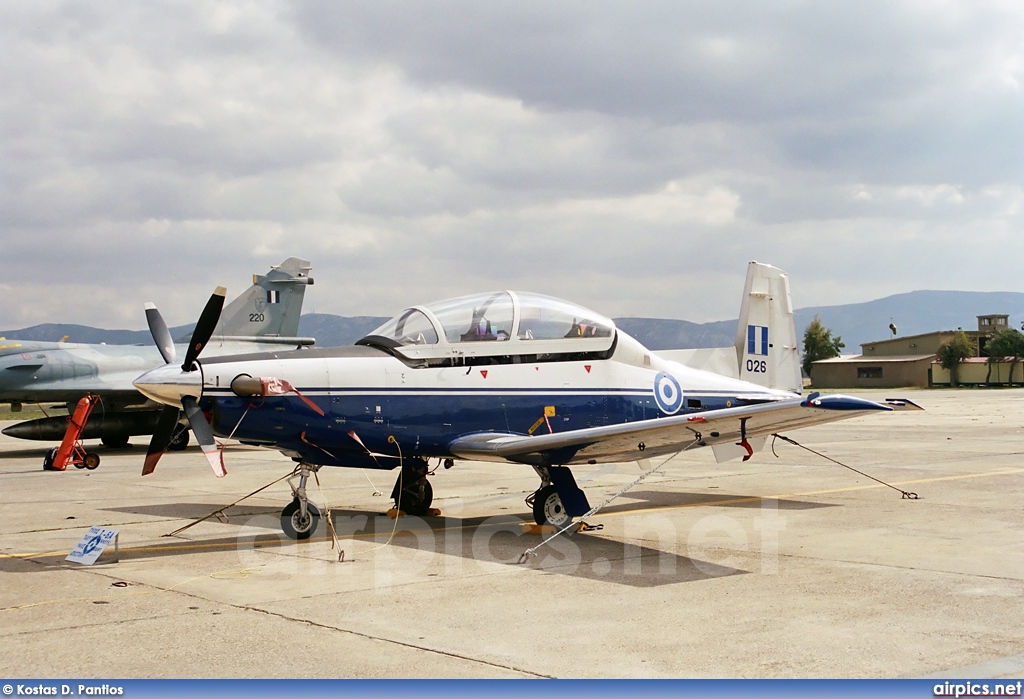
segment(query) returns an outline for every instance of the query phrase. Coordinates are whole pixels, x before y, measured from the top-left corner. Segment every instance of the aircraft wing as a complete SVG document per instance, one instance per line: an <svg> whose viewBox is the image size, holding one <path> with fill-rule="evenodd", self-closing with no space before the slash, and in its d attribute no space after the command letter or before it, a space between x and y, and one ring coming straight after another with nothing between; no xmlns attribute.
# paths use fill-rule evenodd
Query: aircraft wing
<svg viewBox="0 0 1024 699"><path fill-rule="evenodd" d="M858 416L877 411L922 410L910 400L889 399L882 403L841 395L820 396L813 394L806 398L797 398L600 427L587 428L560 433L531 436L496 433L477 433L458 438L450 444L451 453L462 458L489 461L508 461L535 465L578 464L591 462L630 461L675 453L696 443L701 446L742 442L742 440Z"/></svg>

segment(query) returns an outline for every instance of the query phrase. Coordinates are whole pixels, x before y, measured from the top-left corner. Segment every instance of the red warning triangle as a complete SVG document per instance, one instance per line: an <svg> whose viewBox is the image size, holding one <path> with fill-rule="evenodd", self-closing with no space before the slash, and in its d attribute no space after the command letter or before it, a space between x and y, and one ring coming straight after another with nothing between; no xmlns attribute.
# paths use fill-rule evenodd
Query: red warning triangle
<svg viewBox="0 0 1024 699"><path fill-rule="evenodd" d="M584 367L588 374L591 372L592 365L584 365Z"/></svg>
<svg viewBox="0 0 1024 699"><path fill-rule="evenodd" d="M486 379L488 372L488 370L481 370L480 372L483 378Z"/></svg>

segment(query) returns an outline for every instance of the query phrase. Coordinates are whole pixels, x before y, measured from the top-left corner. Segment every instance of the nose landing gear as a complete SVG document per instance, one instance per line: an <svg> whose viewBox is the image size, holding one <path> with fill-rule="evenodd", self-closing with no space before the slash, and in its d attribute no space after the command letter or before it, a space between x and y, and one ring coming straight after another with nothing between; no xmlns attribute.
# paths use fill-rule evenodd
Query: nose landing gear
<svg viewBox="0 0 1024 699"><path fill-rule="evenodd" d="M282 529L287 537L301 541L310 538L317 529L321 520L320 510L307 499L306 486L309 475L316 472L320 467L305 463L300 463L296 470L296 474L289 478L288 482L292 489L294 499L282 510L280 518ZM298 483L293 482L297 475Z"/></svg>

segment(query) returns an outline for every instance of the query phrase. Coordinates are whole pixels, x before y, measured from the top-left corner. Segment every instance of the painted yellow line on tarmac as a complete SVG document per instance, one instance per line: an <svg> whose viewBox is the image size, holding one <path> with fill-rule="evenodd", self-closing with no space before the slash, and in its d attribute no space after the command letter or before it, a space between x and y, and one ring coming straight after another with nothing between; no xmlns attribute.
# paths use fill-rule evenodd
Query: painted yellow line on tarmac
<svg viewBox="0 0 1024 699"><path fill-rule="evenodd" d="M839 493L887 487L879 482L873 484L832 489L760 496L753 496L678 505L670 505L597 514L593 517L611 517L646 512L726 505L767 500L778 500L790 498ZM988 477L1015 474L1024 472L1024 468L1017 468L981 473L927 478L893 482L893 486L911 485L934 482Z"/></svg>
<svg viewBox="0 0 1024 699"><path fill-rule="evenodd" d="M640 513L726 505L848 492L887 487L882 484L874 483L867 485L821 490L726 499L702 502L599 513L591 517L598 518L631 515ZM204 543L198 542L145 546L121 549L122 556L137 553L155 553L173 551L210 550L238 548L240 543L236 540L231 542ZM894 482L891 484L896 486L991 477L1024 473L1024 467L989 472L936 477ZM28 553L0 553L0 559L17 559L21 560L59 556L66 557L70 551L52 551ZM291 539L283 539L278 535L269 533L264 536L277 538L261 540L256 539L243 543L242 548L270 546L291 543ZM488 525L461 525L438 528L433 532L459 531L474 526L501 526L515 523L510 521ZM348 535L338 540L368 539L384 536L386 532L368 532ZM306 542L332 541L330 536L309 538ZM408 533L400 529L395 534Z"/></svg>

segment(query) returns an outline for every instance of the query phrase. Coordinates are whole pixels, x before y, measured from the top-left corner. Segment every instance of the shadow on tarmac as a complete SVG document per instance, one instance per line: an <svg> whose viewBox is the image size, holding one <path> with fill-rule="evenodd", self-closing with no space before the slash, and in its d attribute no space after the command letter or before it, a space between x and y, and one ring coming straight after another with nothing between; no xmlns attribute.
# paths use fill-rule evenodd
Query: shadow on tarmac
<svg viewBox="0 0 1024 699"><path fill-rule="evenodd" d="M342 548L365 560L374 556L365 548L389 543L403 553L394 552L387 565L402 565L401 559L412 557L430 561L433 553L460 557L468 562L498 563L542 574L552 574L645 588L743 574L752 571L676 553L686 549L687 541L677 541L673 531L643 532L644 540L657 539L658 549L639 541L613 539L591 532L558 537L542 547L522 565L516 565L528 548L537 547L548 537L521 531L527 519L514 516L458 518L438 517L402 517L397 520L373 512L334 509L332 519ZM155 560L213 552L228 552L234 550L279 550L302 556L338 555L330 549L331 539L323 519L313 537L305 541L288 540L279 528L279 511L252 506L238 507L227 522L209 520L200 526L233 527L235 535L189 539L188 534L147 545L120 547L120 561ZM76 565L64 562L65 552L52 552L30 557L0 557L0 571L11 573L38 572ZM112 508L112 511L188 517L210 514L209 503L179 503L139 508Z"/></svg>

